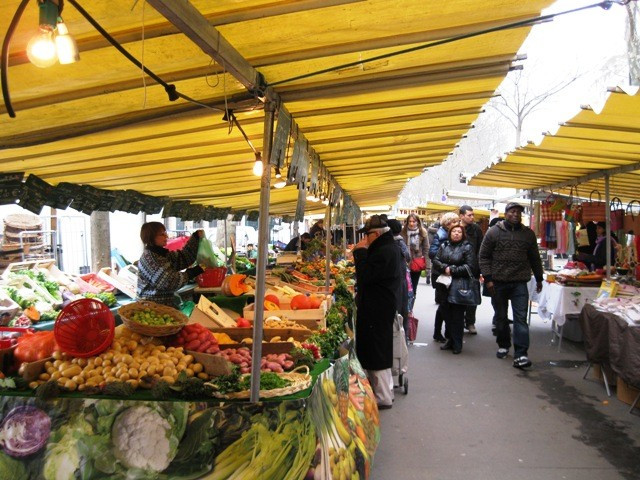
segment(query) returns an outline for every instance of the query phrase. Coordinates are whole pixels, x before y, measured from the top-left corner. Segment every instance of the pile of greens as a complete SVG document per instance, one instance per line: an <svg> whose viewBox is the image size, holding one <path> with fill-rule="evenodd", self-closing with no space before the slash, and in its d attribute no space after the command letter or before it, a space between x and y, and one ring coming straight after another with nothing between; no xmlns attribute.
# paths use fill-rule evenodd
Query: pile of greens
<svg viewBox="0 0 640 480"><path fill-rule="evenodd" d="M103 292L95 294L89 292L84 294L84 298L93 298L97 299L101 301L111 308L117 305L117 301L116 297L113 293Z"/></svg>

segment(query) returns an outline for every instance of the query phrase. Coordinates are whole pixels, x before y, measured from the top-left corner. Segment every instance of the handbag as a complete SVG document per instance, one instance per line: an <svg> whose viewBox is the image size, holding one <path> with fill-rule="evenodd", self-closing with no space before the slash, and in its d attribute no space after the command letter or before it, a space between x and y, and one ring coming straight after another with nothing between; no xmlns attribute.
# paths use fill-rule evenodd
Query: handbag
<svg viewBox="0 0 640 480"><path fill-rule="evenodd" d="M541 202L541 221L545 222L554 221L558 221L563 220L564 214L564 210L566 203L563 199L549 195L545 200Z"/></svg>
<svg viewBox="0 0 640 480"><path fill-rule="evenodd" d="M426 262L424 257L417 257L411 260L410 267L411 272L420 272L424 270L426 270Z"/></svg>
<svg viewBox="0 0 640 480"><path fill-rule="evenodd" d="M576 231L576 235L577 245L579 247L586 247L590 245L588 230L585 228Z"/></svg>
<svg viewBox="0 0 640 480"><path fill-rule="evenodd" d="M415 341L417 335L419 320L411 314L409 314L408 321L409 319L408 326L408 337L409 341Z"/></svg>
<svg viewBox="0 0 640 480"><path fill-rule="evenodd" d="M454 277L449 291L448 302L453 304L473 306L477 306L481 303L480 286L478 279L474 278L469 267L465 265L468 275L468 277Z"/></svg>
<svg viewBox="0 0 640 480"><path fill-rule="evenodd" d="M588 202L583 202L582 207L582 219L585 224L588 222L593 221L597 222L600 221L605 221L606 213L606 203L601 201L601 195L599 191L593 190L590 194ZM598 194L598 201L595 201L591 198L594 192Z"/></svg>
<svg viewBox="0 0 640 480"><path fill-rule="evenodd" d="M447 288L451 285L452 281L452 277L444 274L442 274L437 277L436 282L443 285Z"/></svg>
<svg viewBox="0 0 640 480"><path fill-rule="evenodd" d="M579 202L578 197L577 187L575 187L575 196L573 195L574 187L571 187L570 194L570 198L566 205L565 212L565 220L569 222L578 223L582 222L582 206Z"/></svg>
<svg viewBox="0 0 640 480"><path fill-rule="evenodd" d="M633 202L640 204L640 201L636 200L631 200L626 208L625 215L623 221L623 228L626 233L632 232L633 234L640 235L640 214L633 215Z"/></svg>
<svg viewBox="0 0 640 480"><path fill-rule="evenodd" d="M610 226L611 230L615 231L623 229L623 227L625 212L621 201L619 197L612 197L610 204Z"/></svg>

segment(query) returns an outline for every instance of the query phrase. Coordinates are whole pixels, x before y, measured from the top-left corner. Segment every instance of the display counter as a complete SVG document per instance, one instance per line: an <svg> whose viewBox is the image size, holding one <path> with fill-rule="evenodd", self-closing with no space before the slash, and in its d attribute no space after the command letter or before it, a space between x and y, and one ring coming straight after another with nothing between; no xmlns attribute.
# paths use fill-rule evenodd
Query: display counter
<svg viewBox="0 0 640 480"><path fill-rule="evenodd" d="M0 428L5 436L7 428L24 429L28 445L15 443L5 437L4 449L0 453L0 468L5 478L44 480L82 478L86 480L102 478L119 479L197 479L258 478L262 480L367 478L380 435L378 412L372 390L357 359L353 355L340 358L331 366L326 362L318 366L312 387L293 396L271 399L255 404L244 401L220 401L209 398L196 401L154 401L138 397L149 392L139 391L130 399L95 397L83 397L78 393L63 394L60 398L42 401L26 393L0 396L3 422Z"/></svg>

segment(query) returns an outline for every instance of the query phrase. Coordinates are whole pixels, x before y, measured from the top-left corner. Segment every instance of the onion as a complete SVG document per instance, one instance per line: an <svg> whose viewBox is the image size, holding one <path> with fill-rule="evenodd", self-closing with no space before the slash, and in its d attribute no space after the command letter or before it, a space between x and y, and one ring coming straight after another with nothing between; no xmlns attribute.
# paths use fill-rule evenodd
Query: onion
<svg viewBox="0 0 640 480"><path fill-rule="evenodd" d="M30 406L20 406L14 408L4 419L0 428L0 442L6 453L11 456L16 457L24 457L35 453L45 446L50 435L51 429L51 421L48 415L42 410L36 407Z"/></svg>

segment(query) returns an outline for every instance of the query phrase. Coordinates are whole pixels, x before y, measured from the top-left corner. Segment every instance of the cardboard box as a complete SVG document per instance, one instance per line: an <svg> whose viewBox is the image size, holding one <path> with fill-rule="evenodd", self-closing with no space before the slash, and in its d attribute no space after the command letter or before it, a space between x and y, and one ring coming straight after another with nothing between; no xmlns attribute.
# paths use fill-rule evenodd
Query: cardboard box
<svg viewBox="0 0 640 480"><path fill-rule="evenodd" d="M640 393L640 390L635 388L628 384L618 377L617 382L617 398L625 404L630 405L634 402ZM637 401L635 408L640 410L640 401Z"/></svg>

